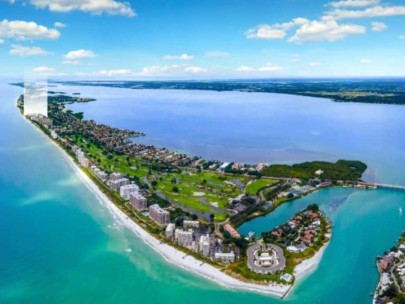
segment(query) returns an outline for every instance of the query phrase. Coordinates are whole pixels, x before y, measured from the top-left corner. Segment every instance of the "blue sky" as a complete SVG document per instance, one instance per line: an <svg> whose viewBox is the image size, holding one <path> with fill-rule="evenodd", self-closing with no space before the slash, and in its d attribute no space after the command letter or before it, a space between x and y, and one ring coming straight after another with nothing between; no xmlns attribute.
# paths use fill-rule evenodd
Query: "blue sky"
<svg viewBox="0 0 405 304"><path fill-rule="evenodd" d="M404 1L358 0L322 1L310 0L142 0L125 2L117 0L0 0L0 76L19 76L31 73L45 74L51 77L125 79L170 79L249 78L377 76L405 76L405 5Z"/></svg>

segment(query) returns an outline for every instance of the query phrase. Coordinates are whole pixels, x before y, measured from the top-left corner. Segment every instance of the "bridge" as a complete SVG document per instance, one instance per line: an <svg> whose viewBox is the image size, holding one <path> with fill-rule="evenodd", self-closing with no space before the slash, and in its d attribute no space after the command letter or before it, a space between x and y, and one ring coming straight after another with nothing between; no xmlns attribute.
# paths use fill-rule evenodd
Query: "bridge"
<svg viewBox="0 0 405 304"><path fill-rule="evenodd" d="M372 183L357 182L356 184L359 186L361 186L374 189L378 188L382 189L397 190L401 191L405 191L405 186L399 185L388 184Z"/></svg>

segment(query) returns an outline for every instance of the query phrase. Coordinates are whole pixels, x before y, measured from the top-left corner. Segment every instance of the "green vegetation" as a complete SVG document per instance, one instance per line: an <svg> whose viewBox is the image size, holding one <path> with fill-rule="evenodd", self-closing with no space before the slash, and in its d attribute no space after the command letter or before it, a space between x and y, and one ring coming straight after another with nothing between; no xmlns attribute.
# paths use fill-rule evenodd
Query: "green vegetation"
<svg viewBox="0 0 405 304"><path fill-rule="evenodd" d="M115 171L121 172L134 180L143 187L148 187L148 183L152 186L154 191L158 191L167 198L175 201L180 204L202 213L213 212L216 222L223 222L228 216L226 213L214 212L213 207L225 210L228 206L228 199L235 197L242 193L242 190L231 182L236 179L245 184L249 181L249 177L226 175L216 172L205 172L190 168L184 169L183 171L175 170L172 172L166 172L157 164L152 164L135 158L108 152L108 150L81 136L81 135L70 135L70 139L86 153L88 157L107 173L111 173Z"/></svg>
<svg viewBox="0 0 405 304"><path fill-rule="evenodd" d="M266 176L279 177L293 177L297 178L308 179L318 177L315 173L318 169L324 172L319 176L323 179L340 180L359 180L366 169L367 165L359 161L340 160L334 163L319 161L307 162L299 164L295 164L291 166L287 165L272 165L263 169L261 173Z"/></svg>
<svg viewBox="0 0 405 304"><path fill-rule="evenodd" d="M247 185L246 190L246 194L251 195L255 195L259 192L258 191L262 189L273 185L277 183L278 181L279 180L267 179L262 178L264 179L260 179L253 181Z"/></svg>

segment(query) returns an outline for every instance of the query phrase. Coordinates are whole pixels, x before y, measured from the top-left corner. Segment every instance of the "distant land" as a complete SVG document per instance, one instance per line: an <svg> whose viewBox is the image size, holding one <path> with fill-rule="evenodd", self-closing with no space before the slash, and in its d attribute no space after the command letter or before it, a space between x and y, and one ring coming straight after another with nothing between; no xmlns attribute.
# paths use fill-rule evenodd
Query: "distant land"
<svg viewBox="0 0 405 304"><path fill-rule="evenodd" d="M350 102L371 103L390 104L405 105L405 78L369 78L367 79L297 79L261 80L226 80L194 81L86 81L75 81L61 82L59 83L70 85L103 86L138 89L172 89L195 90L232 91L258 92L269 93L278 93L316 97L327 98L337 102Z"/></svg>

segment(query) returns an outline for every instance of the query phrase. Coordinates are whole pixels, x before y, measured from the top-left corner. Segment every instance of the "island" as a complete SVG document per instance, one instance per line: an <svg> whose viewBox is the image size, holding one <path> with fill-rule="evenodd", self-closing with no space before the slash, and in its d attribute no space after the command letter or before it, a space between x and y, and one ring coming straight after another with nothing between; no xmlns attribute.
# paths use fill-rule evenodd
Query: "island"
<svg viewBox="0 0 405 304"><path fill-rule="evenodd" d="M380 275L379 281L373 299L373 303L378 304L395 303L393 304L401 303L405 303L405 231L401 236L396 246L393 247L382 256L377 257L377 268Z"/></svg>
<svg viewBox="0 0 405 304"><path fill-rule="evenodd" d="M378 79L366 78L364 79L354 78L352 79L273 79L242 80L190 81L122 81L117 82L105 81L70 81L61 83L69 85L104 86L137 89L172 89L195 90L228 91L275 93L325 98L337 102L352 102L405 105L405 89L403 81L399 78L388 78Z"/></svg>
<svg viewBox="0 0 405 304"><path fill-rule="evenodd" d="M78 98L61 96L48 102L48 116L32 113L25 117L57 144L78 174L101 201L147 243L159 252L170 262L216 281L225 286L262 292L284 297L300 277L315 267L331 237L331 225L315 203L297 214L287 223L255 238L253 233L243 237L236 229L246 221L272 212L280 205L326 187L343 186L366 188L375 186L361 182L361 176L368 166L360 161L340 160L334 163L317 161L298 164L292 166L266 163L252 164L206 160L201 157L179 153L163 148L137 143L137 138L147 135L142 132L115 128L84 119L83 113L74 113L66 108L66 101ZM17 106L23 113L24 105L24 95L17 99Z"/></svg>

